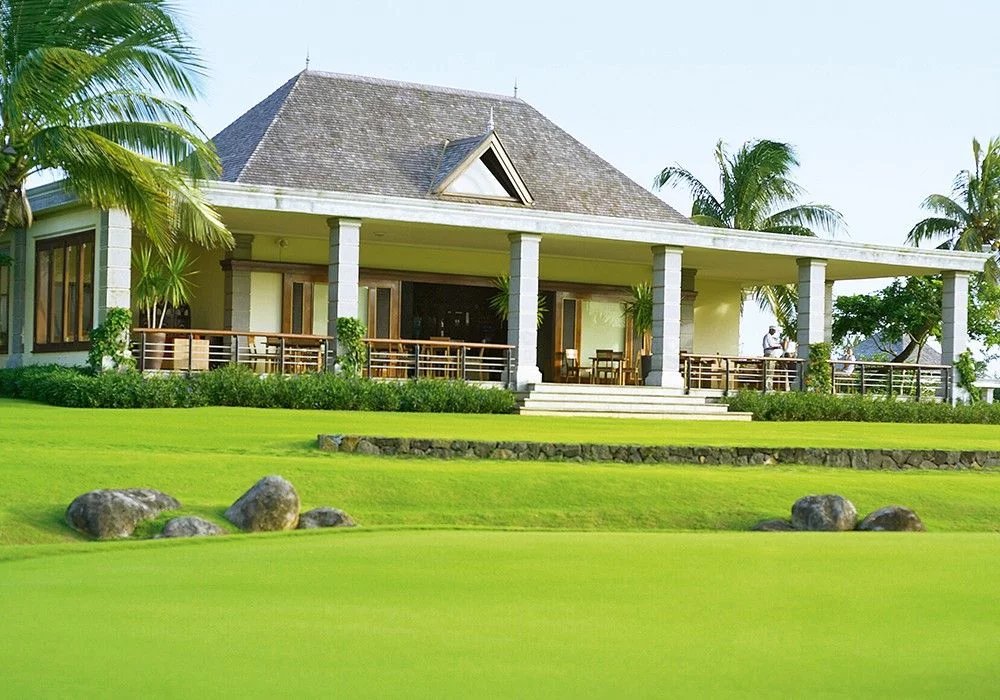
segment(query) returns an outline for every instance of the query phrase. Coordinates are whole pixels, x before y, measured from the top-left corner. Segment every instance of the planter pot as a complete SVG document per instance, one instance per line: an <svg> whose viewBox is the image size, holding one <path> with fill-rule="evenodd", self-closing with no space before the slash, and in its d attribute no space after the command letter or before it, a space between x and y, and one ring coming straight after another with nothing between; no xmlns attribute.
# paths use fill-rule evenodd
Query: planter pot
<svg viewBox="0 0 1000 700"><path fill-rule="evenodd" d="M648 376L652 369L652 355L640 355L640 367L643 383L645 383Z"/></svg>
<svg viewBox="0 0 1000 700"><path fill-rule="evenodd" d="M142 369L149 370L160 370L162 367L166 349L166 332L145 333L144 365Z"/></svg>

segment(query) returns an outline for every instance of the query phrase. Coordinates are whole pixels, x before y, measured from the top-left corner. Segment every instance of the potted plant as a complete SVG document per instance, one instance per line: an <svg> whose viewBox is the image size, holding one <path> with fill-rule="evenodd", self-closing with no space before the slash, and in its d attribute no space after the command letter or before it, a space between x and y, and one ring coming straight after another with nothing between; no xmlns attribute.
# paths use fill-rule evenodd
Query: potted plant
<svg viewBox="0 0 1000 700"><path fill-rule="evenodd" d="M493 285L497 291L489 300L489 305L502 321L507 321L509 317L510 276L505 274L499 276L494 280ZM536 325L540 327L543 322L544 315L547 310L545 297L539 294L537 302L537 312Z"/></svg>
<svg viewBox="0 0 1000 700"><path fill-rule="evenodd" d="M631 321L635 340L635 346L638 350L641 375L644 382L652 368L652 356L647 350L647 345L644 341L647 335L652 329L653 298L651 285L646 282L631 286L630 291L631 297L623 303L623 315Z"/></svg>
<svg viewBox="0 0 1000 700"><path fill-rule="evenodd" d="M197 273L192 269L194 260L186 248L177 247L165 252L159 251L148 245L138 247L133 256L133 268L135 276L134 294L136 305L145 318L145 327L151 329L162 329L168 309L188 303L192 297L194 286L191 278ZM166 332L146 332L145 369L159 370L162 366L166 343Z"/></svg>

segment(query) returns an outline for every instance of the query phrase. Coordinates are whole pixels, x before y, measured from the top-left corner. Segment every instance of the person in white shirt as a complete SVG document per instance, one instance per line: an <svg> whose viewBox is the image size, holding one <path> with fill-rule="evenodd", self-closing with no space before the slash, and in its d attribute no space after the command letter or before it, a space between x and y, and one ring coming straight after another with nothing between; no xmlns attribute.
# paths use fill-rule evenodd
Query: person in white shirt
<svg viewBox="0 0 1000 700"><path fill-rule="evenodd" d="M766 357L781 357L783 353L783 349L781 340L777 333L776 326L770 326L767 333L763 338L762 344L763 346L763 355Z"/></svg>

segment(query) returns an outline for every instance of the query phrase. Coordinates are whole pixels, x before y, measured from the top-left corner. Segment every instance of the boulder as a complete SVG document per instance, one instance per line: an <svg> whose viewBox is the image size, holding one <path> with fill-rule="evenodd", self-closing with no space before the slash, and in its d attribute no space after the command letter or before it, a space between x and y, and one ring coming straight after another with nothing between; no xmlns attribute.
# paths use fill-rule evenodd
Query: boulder
<svg viewBox="0 0 1000 700"><path fill-rule="evenodd" d="M925 531L925 527L918 515L911 509L896 505L891 505L879 509L866 516L857 526L858 531L907 531L920 532Z"/></svg>
<svg viewBox="0 0 1000 700"><path fill-rule="evenodd" d="M857 512L855 506L848 500L838 495L810 495L797 500L792 507L791 516L791 523L796 530L815 531L842 531L853 530L857 522Z"/></svg>
<svg viewBox="0 0 1000 700"><path fill-rule="evenodd" d="M287 530L295 528L298 522L300 502L298 495L291 483L280 476L268 476L261 479L225 511L225 517L240 529L247 532Z"/></svg>
<svg viewBox="0 0 1000 700"><path fill-rule="evenodd" d="M225 534L222 528L214 523L199 517L191 516L182 516L171 519L165 525L160 537L169 538L211 536Z"/></svg>
<svg viewBox="0 0 1000 700"><path fill-rule="evenodd" d="M795 531L795 528L789 520L781 519L767 519L759 522L751 528L752 531L773 532Z"/></svg>
<svg viewBox="0 0 1000 700"><path fill-rule="evenodd" d="M319 507L301 514L298 525L298 529L308 529L334 527L354 527L356 524L350 516L342 510L330 507Z"/></svg>
<svg viewBox="0 0 1000 700"><path fill-rule="evenodd" d="M119 539L129 537L140 522L152 519L165 511L180 508L180 503L174 498L164 493L151 489L131 488L129 489L107 489L91 491L75 498L67 509L65 516L67 523L75 529L98 539Z"/></svg>

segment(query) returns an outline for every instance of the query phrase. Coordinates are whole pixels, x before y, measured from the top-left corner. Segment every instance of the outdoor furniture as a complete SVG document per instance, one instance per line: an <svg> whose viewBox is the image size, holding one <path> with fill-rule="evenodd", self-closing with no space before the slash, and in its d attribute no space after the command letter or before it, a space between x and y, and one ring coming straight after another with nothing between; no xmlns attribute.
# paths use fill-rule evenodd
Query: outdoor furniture
<svg viewBox="0 0 1000 700"><path fill-rule="evenodd" d="M591 377L593 383L604 384L622 384L624 377L623 369L624 365L624 352L607 349L598 349L591 359L592 363Z"/></svg>
<svg viewBox="0 0 1000 700"><path fill-rule="evenodd" d="M581 383L584 370L580 367L578 350L574 348L569 348L564 350L562 368L563 381L570 382ZM589 380L589 372L587 376Z"/></svg>

